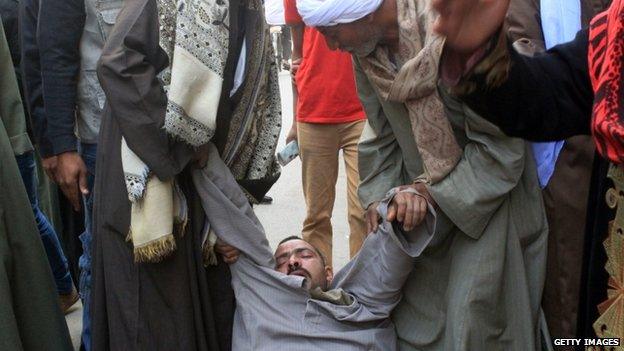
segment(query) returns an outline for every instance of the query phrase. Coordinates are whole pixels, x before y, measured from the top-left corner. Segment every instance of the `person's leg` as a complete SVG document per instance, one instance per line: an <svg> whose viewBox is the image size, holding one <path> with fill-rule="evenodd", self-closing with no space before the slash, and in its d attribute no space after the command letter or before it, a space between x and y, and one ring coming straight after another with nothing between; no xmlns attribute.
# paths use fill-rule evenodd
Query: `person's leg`
<svg viewBox="0 0 624 351"><path fill-rule="evenodd" d="M83 305L83 316L82 345L86 351L91 350L91 315L90 311L91 293L91 261L92 223L93 213L92 215L94 197L93 190L95 177L96 163L97 144L86 144L82 143L80 149L80 153L87 168L88 174L87 178L88 184L89 194L83 197L83 206L85 217L85 230L80 236L83 248L83 253L79 260L80 274L80 293Z"/></svg>
<svg viewBox="0 0 624 351"><path fill-rule="evenodd" d="M20 173L25 186L26 190L36 222L39 233L47 255L48 261L52 270L58 293L61 295L67 295L72 293L73 289L73 282L69 269L67 260L64 254L56 232L46 217L40 209L38 204L36 167L33 153L31 152L16 157Z"/></svg>
<svg viewBox="0 0 624 351"><path fill-rule="evenodd" d="M336 125L304 123L298 123L298 140L302 165L302 173L303 189L307 208L307 212L302 231L302 237L320 250L325 257L328 265L332 265L332 230L331 219L335 196L335 189L338 173L338 158L339 146Z"/></svg>
<svg viewBox="0 0 624 351"><path fill-rule="evenodd" d="M354 122L342 124L339 127L340 141L344 159L347 179L348 219L350 230L349 242L350 250L350 257L353 258L360 249L366 237L367 233L366 223L364 217L364 211L359 200L357 191L359 183L358 160L358 144L365 122L366 121L363 120Z"/></svg>

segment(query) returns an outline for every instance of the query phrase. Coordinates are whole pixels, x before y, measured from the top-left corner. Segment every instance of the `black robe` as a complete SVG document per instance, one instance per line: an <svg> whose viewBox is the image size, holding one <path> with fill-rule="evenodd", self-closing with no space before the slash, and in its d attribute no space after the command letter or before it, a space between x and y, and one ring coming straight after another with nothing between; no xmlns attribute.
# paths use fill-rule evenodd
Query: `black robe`
<svg viewBox="0 0 624 351"><path fill-rule="evenodd" d="M101 84L107 96L107 103L101 125L97 162L98 166L95 184L92 312L93 350L230 350L234 299L230 285L229 268L222 263L216 267L204 267L201 249L201 233L204 222L204 216L189 177L189 164L194 150L184 144L171 140L163 129L166 104L166 96L156 75L169 65L167 56L159 46L159 26L157 3L153 0L127 0L104 49L98 71ZM172 256L160 263L138 264L134 262L132 244L125 240L129 230L130 210L123 174L120 149L122 134L132 149L161 180L170 179L176 175L187 197L189 208L189 222L184 236L176 238L177 248Z"/></svg>

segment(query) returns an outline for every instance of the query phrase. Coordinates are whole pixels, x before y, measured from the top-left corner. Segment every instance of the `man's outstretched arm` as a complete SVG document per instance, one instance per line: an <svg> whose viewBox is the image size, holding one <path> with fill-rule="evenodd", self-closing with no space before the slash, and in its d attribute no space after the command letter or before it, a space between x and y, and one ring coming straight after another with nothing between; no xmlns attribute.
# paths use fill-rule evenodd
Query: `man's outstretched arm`
<svg viewBox="0 0 624 351"><path fill-rule="evenodd" d="M255 215L249 201L240 188L230 171L221 159L218 152L213 144L208 144L208 158L207 165L202 169L198 169L193 172L193 179L195 187L199 195L206 218L212 229L219 238L228 245L237 249L257 265L273 269L275 265L273 255L261 224Z"/></svg>
<svg viewBox="0 0 624 351"><path fill-rule="evenodd" d="M412 188L401 190L395 188L389 192L387 197L381 202L378 208L380 216L385 220L379 226L376 232L368 236L359 254L341 270L336 275L330 289L341 289L353 298L354 302L349 308L347 316L340 316L346 320L356 322L373 321L387 318L401 298L402 288L412 269L415 258L419 256L429 244L433 237L435 230L436 213L432 206L428 205L428 212L423 221L410 232L404 232L396 222L391 223L386 220L389 207L393 198L401 192L416 193Z"/></svg>

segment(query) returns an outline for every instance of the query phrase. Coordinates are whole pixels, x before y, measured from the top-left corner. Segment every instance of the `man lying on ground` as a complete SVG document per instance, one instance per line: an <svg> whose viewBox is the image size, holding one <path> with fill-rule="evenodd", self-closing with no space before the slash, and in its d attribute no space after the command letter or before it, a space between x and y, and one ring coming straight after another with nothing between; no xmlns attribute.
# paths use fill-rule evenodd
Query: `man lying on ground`
<svg viewBox="0 0 624 351"><path fill-rule="evenodd" d="M409 232L404 232L398 224L382 221L375 233L367 238L360 253L334 276L317 249L299 238L286 238L272 255L264 231L247 200L229 171L218 156L216 149L211 145L206 168L194 171L193 178L210 226L220 239L241 251L239 259L231 265L232 282L237 302L234 325L232 350L273 350L277 349L300 350L397 350L396 332L389 316L401 298L401 289L413 266L414 258L418 257L431 240L435 225L435 210L425 203L427 210L419 213L416 226ZM389 212L404 211L398 204L406 193L417 194L415 189L398 189L391 190L378 207L381 218L386 219Z"/></svg>

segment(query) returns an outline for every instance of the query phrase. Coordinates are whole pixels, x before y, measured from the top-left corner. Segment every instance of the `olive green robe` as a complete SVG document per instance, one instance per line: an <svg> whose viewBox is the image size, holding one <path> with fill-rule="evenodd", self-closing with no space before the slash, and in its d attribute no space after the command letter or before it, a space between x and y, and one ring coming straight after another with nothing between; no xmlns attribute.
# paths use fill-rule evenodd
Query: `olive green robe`
<svg viewBox="0 0 624 351"><path fill-rule="evenodd" d="M460 103L443 96L447 114L463 152L461 160L450 175L427 189L439 206L436 231L432 243L416 262L403 291L403 298L393 313L401 350L475 351L480 350L530 351L538 349L540 304L544 280L547 243L547 225L534 162L525 141L507 137L497 128ZM360 197L364 207L383 198L383 194L393 187L412 183L424 170L412 135L409 117L404 105L381 100L356 61L356 78L358 91L368 118L359 146Z"/></svg>
<svg viewBox="0 0 624 351"><path fill-rule="evenodd" d="M26 132L25 118L4 32L0 24L0 350L6 351L21 350L73 350L65 320L58 303L58 297L52 274L36 225L28 198L14 156L32 150L32 146Z"/></svg>

